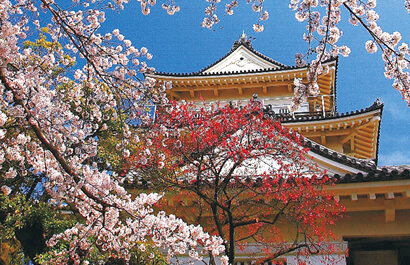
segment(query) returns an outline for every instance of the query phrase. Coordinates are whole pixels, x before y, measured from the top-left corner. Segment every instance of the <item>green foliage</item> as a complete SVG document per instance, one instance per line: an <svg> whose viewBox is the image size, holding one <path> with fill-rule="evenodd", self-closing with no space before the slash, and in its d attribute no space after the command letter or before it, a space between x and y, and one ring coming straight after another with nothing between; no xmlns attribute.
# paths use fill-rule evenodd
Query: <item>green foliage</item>
<svg viewBox="0 0 410 265"><path fill-rule="evenodd" d="M47 41L46 35L44 35L48 33L48 28L43 28L42 31L43 32L37 40L33 41L27 40L23 43L23 47L24 49L28 48L32 48L35 53L41 55L45 55L47 50L56 50L62 47L61 46L58 42L52 41L54 42Z"/></svg>
<svg viewBox="0 0 410 265"><path fill-rule="evenodd" d="M11 197L0 194L0 235L3 240L7 240L8 248L13 250L8 254L12 264L20 264L19 259L21 262L23 255L28 259L33 260L36 255L46 250L46 242L53 234L62 232L73 225L74 221L72 217L60 213L58 207L52 206L46 202L27 201L25 195L15 195Z"/></svg>
<svg viewBox="0 0 410 265"><path fill-rule="evenodd" d="M32 49L33 53L31 57L32 62L28 61L21 63L25 64L29 64L35 61L43 71L49 73L51 80L61 74L65 73L69 68L73 67L76 63L72 60L70 56L66 54L58 58L61 63L65 61L69 63L64 63L57 65L59 66L54 65L44 64L43 61L43 56L50 53L50 51L57 51L62 48L61 44L55 41L48 41L46 35L48 32L48 28L43 28L41 33L38 39L34 41L28 40L24 41L23 46L24 49Z"/></svg>
<svg viewBox="0 0 410 265"><path fill-rule="evenodd" d="M148 265L167 265L168 263L161 252L157 249L152 247L151 245L147 245L147 249L143 252L139 249L135 250L131 258L130 263L130 264L141 265L147 264Z"/></svg>

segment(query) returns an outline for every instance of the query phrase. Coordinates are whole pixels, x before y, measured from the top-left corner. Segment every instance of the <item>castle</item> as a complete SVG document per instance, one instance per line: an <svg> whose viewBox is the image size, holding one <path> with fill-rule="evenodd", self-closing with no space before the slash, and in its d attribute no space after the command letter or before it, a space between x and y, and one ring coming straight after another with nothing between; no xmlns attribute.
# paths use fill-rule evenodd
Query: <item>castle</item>
<svg viewBox="0 0 410 265"><path fill-rule="evenodd" d="M337 243L348 247L349 255L339 260L337 264L374 265L381 264L400 265L409 264L410 254L410 166L377 167L380 126L383 109L383 104L377 100L367 108L346 113L337 113L337 80L338 58L333 58L323 64L330 70L318 76L317 82L320 88L320 95L308 97L298 110L291 115L288 110L293 94L293 78L301 78L303 82L307 82L308 67L286 66L256 51L244 33L238 40L234 42L232 49L223 57L212 64L197 72L187 73L167 73L159 72L149 75L159 81L172 81L174 87L166 92L169 99L201 102L202 97L209 103L215 102L239 105L245 105L252 98L261 101L267 115L280 118L283 125L305 136L305 145L310 148L309 155L313 161L337 179L336 185L328 188L346 208L345 216L333 229L339 240ZM245 252L238 260L237 264L250 264ZM297 264L291 255L283 258L285 264Z"/></svg>

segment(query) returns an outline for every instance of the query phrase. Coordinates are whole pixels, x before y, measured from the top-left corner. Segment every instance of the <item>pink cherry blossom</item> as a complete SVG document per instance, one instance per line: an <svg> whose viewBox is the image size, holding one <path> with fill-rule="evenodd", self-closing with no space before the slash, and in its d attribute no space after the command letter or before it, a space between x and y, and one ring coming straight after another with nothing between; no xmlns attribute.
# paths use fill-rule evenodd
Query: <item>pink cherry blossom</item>
<svg viewBox="0 0 410 265"><path fill-rule="evenodd" d="M9 195L11 192L11 190L8 186L4 185L0 188L1 190L5 195Z"/></svg>

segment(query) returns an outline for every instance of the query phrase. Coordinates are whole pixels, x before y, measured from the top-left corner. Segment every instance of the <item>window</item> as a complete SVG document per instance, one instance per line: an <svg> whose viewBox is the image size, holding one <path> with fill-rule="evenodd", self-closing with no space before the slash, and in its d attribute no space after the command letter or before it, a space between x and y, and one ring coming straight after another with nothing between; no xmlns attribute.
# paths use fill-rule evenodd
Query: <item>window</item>
<svg viewBox="0 0 410 265"><path fill-rule="evenodd" d="M410 237L401 237L399 238L344 238L348 241L349 253L347 260L347 265L387 265L385 264L394 265L410 265Z"/></svg>

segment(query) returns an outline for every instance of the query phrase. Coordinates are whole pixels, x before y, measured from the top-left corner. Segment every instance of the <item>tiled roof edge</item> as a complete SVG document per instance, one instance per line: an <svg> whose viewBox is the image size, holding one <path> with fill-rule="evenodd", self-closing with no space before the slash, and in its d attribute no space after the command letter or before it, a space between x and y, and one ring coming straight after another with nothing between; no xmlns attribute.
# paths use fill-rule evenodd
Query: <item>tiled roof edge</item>
<svg viewBox="0 0 410 265"><path fill-rule="evenodd" d="M316 121L317 120L327 120L336 119L353 116L358 115L376 110L380 109L382 113L384 104L382 103L377 99L371 106L367 108L349 112L341 113L336 113L335 115L324 117L322 115L312 116L298 116L294 117L290 116L284 117L281 118L281 122L285 124L287 123L294 122Z"/></svg>
<svg viewBox="0 0 410 265"><path fill-rule="evenodd" d="M365 173L347 174L343 175L335 174L334 176L336 184L351 183L371 182L382 181L388 181L397 180L410 179L410 165L404 165L402 166L393 166L379 167L374 170Z"/></svg>
<svg viewBox="0 0 410 265"><path fill-rule="evenodd" d="M370 172L377 169L375 161L371 159L362 159L349 156L338 152L334 150L317 143L309 139L304 138L305 144L309 149L312 152L328 159L365 172Z"/></svg>
<svg viewBox="0 0 410 265"><path fill-rule="evenodd" d="M337 114L337 76L338 78L337 74L339 59L338 55L336 58L336 67L335 71L334 86L334 97L335 111Z"/></svg>
<svg viewBox="0 0 410 265"><path fill-rule="evenodd" d="M389 170L388 167L377 168L377 169L370 172L351 174L340 175L338 174L333 175L335 185L336 184L349 184L371 182L389 181L400 180L410 180L410 165L406 165L401 169L397 169ZM141 187L149 188L153 188L153 183L149 180L138 180L133 183L128 183L128 181L125 181L125 184L135 187L135 183L136 184ZM259 182L255 179L255 183ZM261 178L258 179L261 180Z"/></svg>
<svg viewBox="0 0 410 265"><path fill-rule="evenodd" d="M377 98L374 104L379 104L381 109L380 114L380 121L378 127L377 143L376 148L376 156L375 160L377 166L378 163L378 161L379 153L378 155L379 149L380 131L382 119L381 120L382 116L384 107L384 104L380 102L381 101Z"/></svg>

